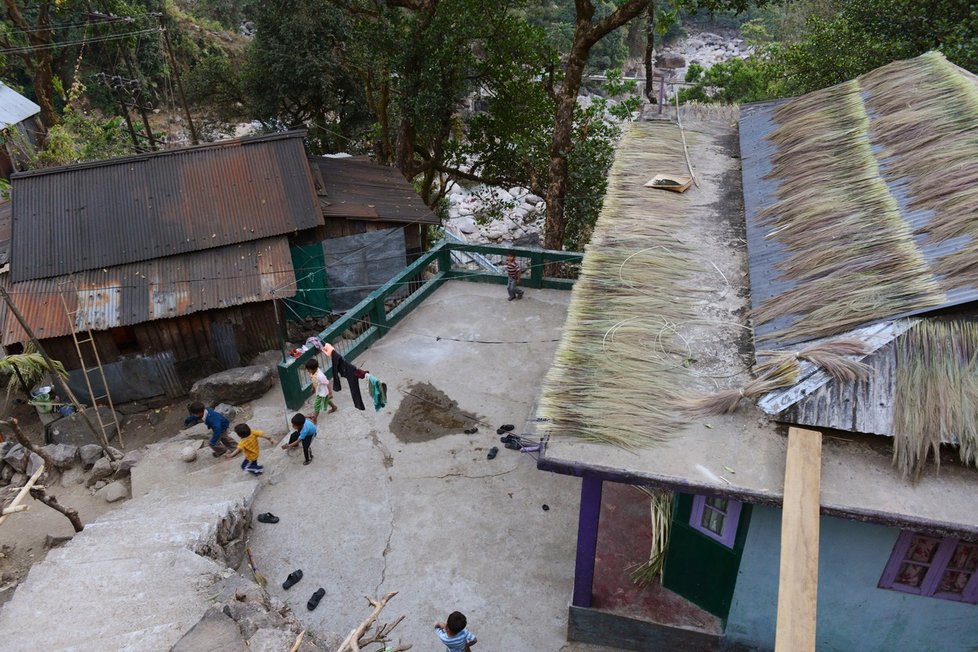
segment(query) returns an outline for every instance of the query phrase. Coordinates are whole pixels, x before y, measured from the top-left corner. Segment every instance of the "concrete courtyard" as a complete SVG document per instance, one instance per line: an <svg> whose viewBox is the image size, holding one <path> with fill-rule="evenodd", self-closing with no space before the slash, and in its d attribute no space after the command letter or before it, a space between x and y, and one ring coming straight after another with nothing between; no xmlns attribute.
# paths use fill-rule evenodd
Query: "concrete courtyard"
<svg viewBox="0 0 978 652"><path fill-rule="evenodd" d="M390 591L399 592L383 612L382 623L407 616L394 633L417 650L440 650L431 625L457 609L466 614L483 650L511 651L600 649L566 642L567 608L572 589L579 480L538 471L530 455L503 448L495 429L499 424L515 423L518 433L532 413L538 388L550 364L564 323L570 292L527 289L525 300L508 302L503 286L457 281L443 286L355 362L383 380L389 385L388 407L376 413L368 400L364 413L353 408L346 385L335 397L340 410L322 419L311 465L303 466L301 450L263 452L269 482L257 497L253 513L272 512L282 520L274 525L255 523L250 542L260 570L269 577L269 592L290 604L301 621L317 630L344 636L371 612L364 597L379 597ZM424 441L403 441L390 431L391 421L414 384L428 383L480 420L477 434L452 433ZM304 578L288 592L280 585L293 569L302 569ZM316 611L305 608L310 595L321 586L326 594ZM497 459L486 460L489 448L499 446Z"/></svg>

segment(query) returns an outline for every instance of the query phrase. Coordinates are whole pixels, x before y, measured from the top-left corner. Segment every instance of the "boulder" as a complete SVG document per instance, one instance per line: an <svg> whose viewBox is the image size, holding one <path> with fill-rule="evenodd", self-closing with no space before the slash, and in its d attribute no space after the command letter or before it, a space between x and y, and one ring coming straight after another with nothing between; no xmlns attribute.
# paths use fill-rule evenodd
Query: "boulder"
<svg viewBox="0 0 978 652"><path fill-rule="evenodd" d="M0 469L0 482L9 484L11 480L15 473L15 470L10 466L4 463Z"/></svg>
<svg viewBox="0 0 978 652"><path fill-rule="evenodd" d="M103 498L107 503L112 503L129 497L129 490L124 481L117 481L108 484L97 492L96 495Z"/></svg>
<svg viewBox="0 0 978 652"><path fill-rule="evenodd" d="M114 474L116 469L113 466L107 457L102 457L93 466L88 479L86 482L86 486L91 487L98 481L108 478Z"/></svg>
<svg viewBox="0 0 978 652"><path fill-rule="evenodd" d="M287 630L263 628L258 630L248 641L248 649L252 652L278 652L282 650L289 650L296 637L295 633Z"/></svg>
<svg viewBox="0 0 978 652"><path fill-rule="evenodd" d="M134 450L126 453L118 464L118 467L113 477L115 481L130 475L131 469L142 459L143 453L141 450Z"/></svg>
<svg viewBox="0 0 978 652"><path fill-rule="evenodd" d="M78 455L84 469L90 469L95 463L95 462L103 456L103 451L100 445L94 444L86 444L78 448Z"/></svg>
<svg viewBox="0 0 978 652"><path fill-rule="evenodd" d="M6 454L13 446L16 443L12 441L5 441L0 443L0 462Z"/></svg>
<svg viewBox="0 0 978 652"><path fill-rule="evenodd" d="M181 460L185 462L190 463L194 462L197 458L197 449L191 446L187 446L181 449L180 456Z"/></svg>
<svg viewBox="0 0 978 652"><path fill-rule="evenodd" d="M233 421L238 416L240 411L238 407L224 403L220 403L213 409L216 411L226 417L229 421Z"/></svg>
<svg viewBox="0 0 978 652"><path fill-rule="evenodd" d="M27 461L27 465L25 473L30 477L43 465L44 465L44 459L36 453L30 451Z"/></svg>
<svg viewBox="0 0 978 652"><path fill-rule="evenodd" d="M61 485L66 488L70 488L76 485L84 483L85 479L85 474L83 469L79 466L75 466L65 470L62 474L60 481Z"/></svg>
<svg viewBox="0 0 978 652"><path fill-rule="evenodd" d="M80 447L89 444L98 444L100 439L88 426L85 420L78 412L48 424L46 431L46 438L48 442L57 443L72 444ZM86 409L86 414L97 431L99 418L106 426L106 436L110 442L119 435L115 425L116 421L122 422L120 416L107 407L99 406L100 407Z"/></svg>
<svg viewBox="0 0 978 652"><path fill-rule="evenodd" d="M78 456L78 447L70 444L48 444L41 449L53 459L55 468L61 470L69 468L74 464Z"/></svg>
<svg viewBox="0 0 978 652"><path fill-rule="evenodd" d="M470 217L463 217L456 220L456 225L462 233L467 235L475 233L478 227L477 226L474 219Z"/></svg>
<svg viewBox="0 0 978 652"><path fill-rule="evenodd" d="M3 457L3 461L14 469L15 472L24 473L27 468L29 454L28 450L18 443L14 443Z"/></svg>
<svg viewBox="0 0 978 652"><path fill-rule="evenodd" d="M25 485L29 477L24 474L24 473L16 472L10 477L10 484L17 487L21 487Z"/></svg>
<svg viewBox="0 0 978 652"><path fill-rule="evenodd" d="M228 605L225 611L238 625L244 637L250 639L259 629L274 629L287 627L287 620L274 610L266 610L261 603L251 602L236 602Z"/></svg>
<svg viewBox="0 0 978 652"><path fill-rule="evenodd" d="M221 402L235 404L245 403L262 396L273 386L275 378L275 372L267 367L254 365L231 369L211 375L196 382L191 389L190 396L191 400L200 401L207 405L213 405Z"/></svg>
<svg viewBox="0 0 978 652"><path fill-rule="evenodd" d="M527 195L524 199L525 202L534 206L535 206L543 201L543 199L537 195L531 193Z"/></svg>
<svg viewBox="0 0 978 652"><path fill-rule="evenodd" d="M658 68L671 69L683 68L686 64L685 59L680 55L672 53L664 53L656 58L656 65Z"/></svg>

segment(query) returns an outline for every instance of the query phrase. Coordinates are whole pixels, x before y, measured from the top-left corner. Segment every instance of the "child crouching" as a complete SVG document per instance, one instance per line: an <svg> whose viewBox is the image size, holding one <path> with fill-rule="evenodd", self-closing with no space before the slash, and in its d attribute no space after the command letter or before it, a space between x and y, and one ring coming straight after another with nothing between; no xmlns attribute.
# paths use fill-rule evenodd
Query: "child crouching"
<svg viewBox="0 0 978 652"><path fill-rule="evenodd" d="M244 453L244 459L241 464L241 469L256 475L260 475L263 471L263 467L258 463L258 459L260 451L260 444L259 439L263 438L272 441L269 437L265 436L263 432L259 430L253 430L246 424L239 424L235 426L234 430L240 439L235 449L226 454L226 458L230 459L240 452Z"/></svg>
<svg viewBox="0 0 978 652"><path fill-rule="evenodd" d="M282 446L283 449L290 449L302 444L304 458L304 465L309 465L314 456L311 452L310 447L313 439L317 433L316 425L302 414L298 413L291 418L291 422L293 429L288 443Z"/></svg>

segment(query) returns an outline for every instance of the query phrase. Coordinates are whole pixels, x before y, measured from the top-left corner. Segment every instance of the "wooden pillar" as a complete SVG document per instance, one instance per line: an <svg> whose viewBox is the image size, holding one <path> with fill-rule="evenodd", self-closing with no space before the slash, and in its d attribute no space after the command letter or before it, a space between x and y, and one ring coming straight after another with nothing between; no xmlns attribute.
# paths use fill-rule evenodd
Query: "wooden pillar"
<svg viewBox="0 0 978 652"><path fill-rule="evenodd" d="M775 652L814 652L816 644L816 615L818 572L821 450L822 436L820 432L796 428L789 429L782 513L780 566Z"/></svg>
<svg viewBox="0 0 978 652"><path fill-rule="evenodd" d="M602 480L593 476L584 475L582 479L575 575L573 598L572 602L574 606L587 608L591 606L593 582L602 492Z"/></svg>

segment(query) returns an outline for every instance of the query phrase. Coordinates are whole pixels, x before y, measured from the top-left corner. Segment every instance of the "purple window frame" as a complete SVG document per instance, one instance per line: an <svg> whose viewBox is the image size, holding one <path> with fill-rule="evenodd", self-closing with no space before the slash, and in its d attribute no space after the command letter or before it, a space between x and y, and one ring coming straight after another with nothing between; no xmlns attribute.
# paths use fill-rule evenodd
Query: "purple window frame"
<svg viewBox="0 0 978 652"><path fill-rule="evenodd" d="M742 503L731 499L727 499L727 509L724 513L724 521L721 534L716 533L702 525L702 518L707 507L706 502L708 497L704 495L694 495L689 524L695 530L729 548L733 548L737 532ZM717 509L711 505L709 509Z"/></svg>
<svg viewBox="0 0 978 652"><path fill-rule="evenodd" d="M963 541L956 537L940 537L923 534L904 529L900 534L881 577L878 587L922 596L974 604L978 602L978 568L971 572L971 577L961 594L938 591L940 581L946 572L956 572L960 569L949 567L952 556L959 543L978 544L971 541ZM915 565L927 567L925 575L919 586L899 582L898 574L905 561L909 561L906 557L915 536L938 542L938 547L930 562L916 562Z"/></svg>

